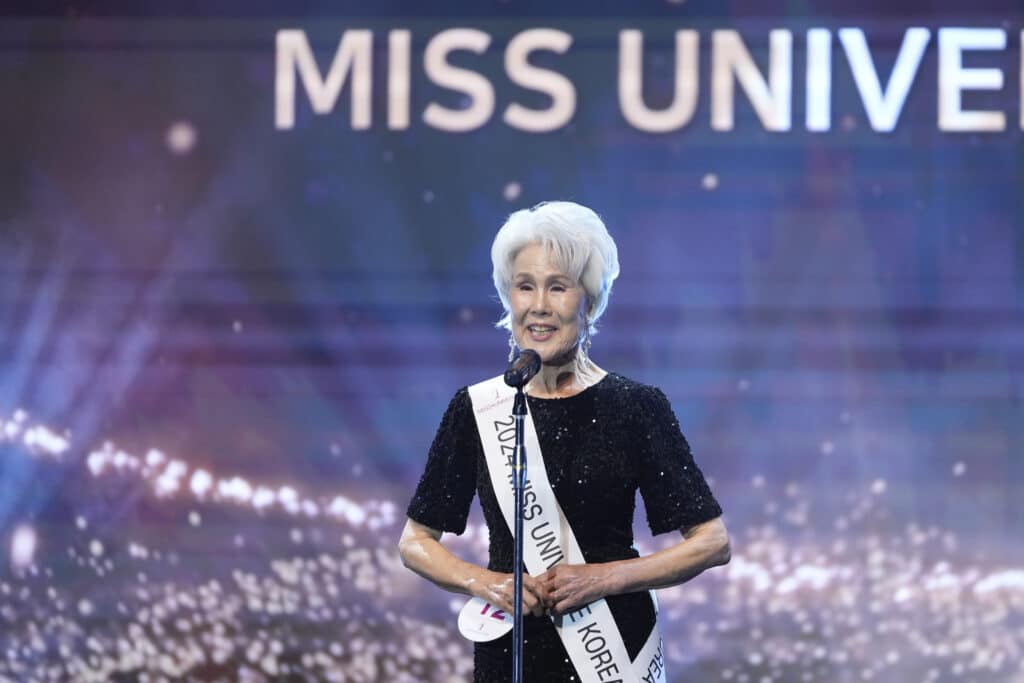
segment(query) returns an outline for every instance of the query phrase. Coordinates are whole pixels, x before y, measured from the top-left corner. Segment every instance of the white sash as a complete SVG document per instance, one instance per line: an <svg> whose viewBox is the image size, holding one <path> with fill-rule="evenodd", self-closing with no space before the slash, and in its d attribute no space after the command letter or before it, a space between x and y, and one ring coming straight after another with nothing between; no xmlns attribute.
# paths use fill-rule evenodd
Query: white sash
<svg viewBox="0 0 1024 683"><path fill-rule="evenodd" d="M656 622L637 660L631 662L622 638L606 601L602 598L554 621L555 627L583 683L664 683L666 679L662 643ZM559 563L584 564L585 560L577 541L555 497L548 478L532 417L528 414L524 421L524 435L528 466L526 482L524 486L524 564L529 574L536 576ZM509 530L514 529L513 456L514 444L514 424L511 411L515 390L505 385L502 376L468 387L493 489Z"/></svg>

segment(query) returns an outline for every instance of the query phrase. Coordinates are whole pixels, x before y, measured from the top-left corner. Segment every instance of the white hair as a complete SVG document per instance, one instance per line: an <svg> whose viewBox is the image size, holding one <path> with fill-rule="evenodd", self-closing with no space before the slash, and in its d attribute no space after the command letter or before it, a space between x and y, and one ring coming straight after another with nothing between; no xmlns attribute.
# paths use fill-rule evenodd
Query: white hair
<svg viewBox="0 0 1024 683"><path fill-rule="evenodd" d="M585 324L583 328L591 335L596 334L596 323L606 309L613 282L619 274L617 247L600 217L592 210L582 205L566 201L551 201L512 213L497 233L491 251L494 284L504 309L504 315L495 326L511 330L512 318L509 296L511 288L513 263L519 252L528 245L538 243L545 247L561 270L582 286L586 295Z"/></svg>

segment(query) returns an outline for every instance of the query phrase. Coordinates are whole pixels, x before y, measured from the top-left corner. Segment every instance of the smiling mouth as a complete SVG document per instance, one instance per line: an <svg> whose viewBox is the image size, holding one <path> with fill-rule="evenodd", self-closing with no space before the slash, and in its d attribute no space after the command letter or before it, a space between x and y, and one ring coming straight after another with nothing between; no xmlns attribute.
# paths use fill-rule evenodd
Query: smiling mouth
<svg viewBox="0 0 1024 683"><path fill-rule="evenodd" d="M531 334L538 335L546 335L554 332L556 329L555 327L543 325L530 325L526 327Z"/></svg>

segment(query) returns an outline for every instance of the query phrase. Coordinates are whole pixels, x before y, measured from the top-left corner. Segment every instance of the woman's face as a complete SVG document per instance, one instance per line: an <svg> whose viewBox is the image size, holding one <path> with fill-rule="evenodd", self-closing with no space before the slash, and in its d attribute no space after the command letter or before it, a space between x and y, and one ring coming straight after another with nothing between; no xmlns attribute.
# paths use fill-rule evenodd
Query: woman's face
<svg viewBox="0 0 1024 683"><path fill-rule="evenodd" d="M579 338L584 316L585 294L583 288L552 261L547 249L539 243L532 243L520 250L513 263L511 291L509 297L512 315L512 331L519 348L529 348L538 352L544 364L562 364L570 360Z"/></svg>

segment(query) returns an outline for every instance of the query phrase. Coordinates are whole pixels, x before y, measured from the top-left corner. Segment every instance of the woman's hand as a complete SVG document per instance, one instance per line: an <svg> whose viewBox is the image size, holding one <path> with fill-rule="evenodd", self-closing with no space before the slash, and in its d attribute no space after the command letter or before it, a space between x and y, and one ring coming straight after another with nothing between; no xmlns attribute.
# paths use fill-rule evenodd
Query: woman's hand
<svg viewBox="0 0 1024 683"><path fill-rule="evenodd" d="M447 590L480 598L509 614L513 613L514 581L512 574L495 572L457 558L439 542L442 532L408 518L399 543L399 553L405 566ZM524 572L523 579L523 602L524 614L545 615L548 600L546 589L538 580Z"/></svg>
<svg viewBox="0 0 1024 683"><path fill-rule="evenodd" d="M474 586L473 594L509 614L513 614L514 586L514 575L488 571L478 585ZM523 613L535 616L543 616L546 612L546 608L548 600L546 591L541 583L535 578L524 572L523 577Z"/></svg>
<svg viewBox="0 0 1024 683"><path fill-rule="evenodd" d="M563 615L577 608L588 604L609 594L607 566L600 564L559 564L537 577L537 581L545 588L548 598L548 608L550 613L557 616Z"/></svg>

